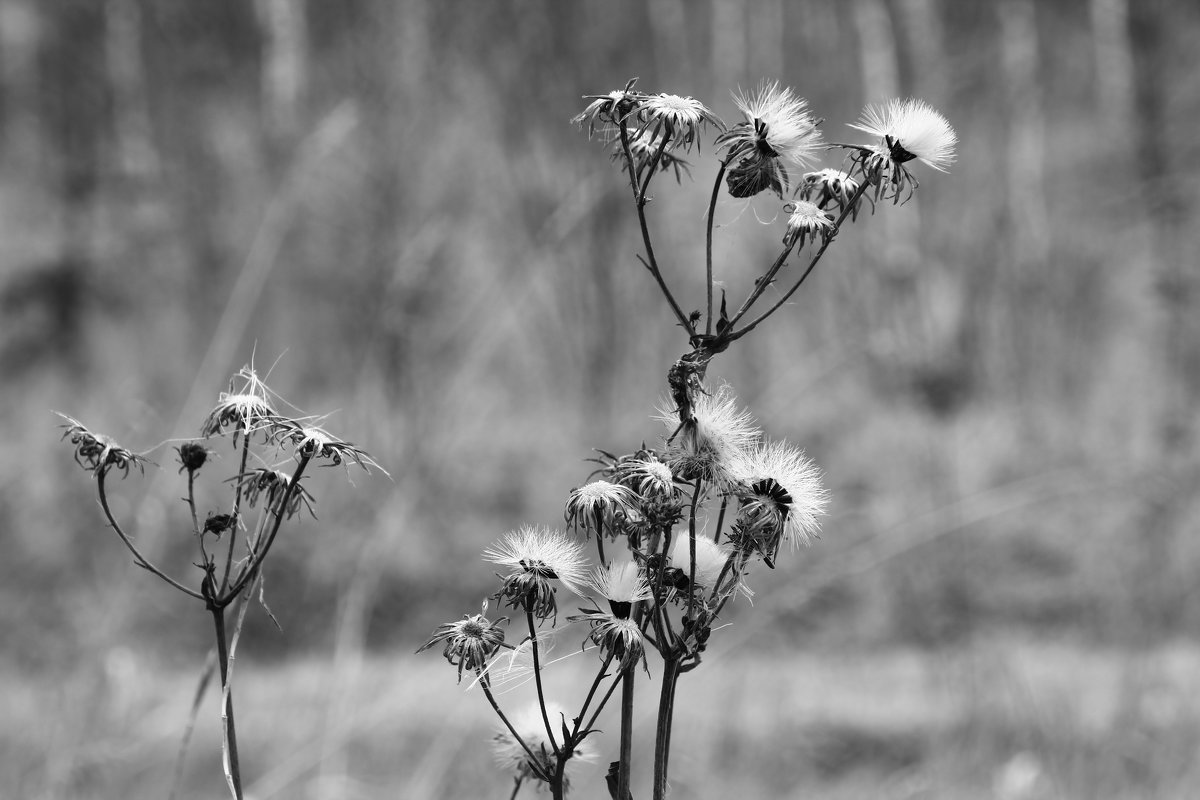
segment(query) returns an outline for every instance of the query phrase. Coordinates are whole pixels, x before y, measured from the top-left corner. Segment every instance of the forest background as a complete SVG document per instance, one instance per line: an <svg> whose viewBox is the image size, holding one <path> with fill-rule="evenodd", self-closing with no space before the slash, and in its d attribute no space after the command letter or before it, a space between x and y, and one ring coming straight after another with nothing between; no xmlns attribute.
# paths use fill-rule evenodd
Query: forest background
<svg viewBox="0 0 1200 800"><path fill-rule="evenodd" d="M320 516L290 531L267 574L268 600L283 629L252 611L239 657L243 770L252 797L504 797L485 750L491 722L435 655L411 656L435 625L476 609L492 582L480 549L520 523L559 524L566 492L586 481L593 447L624 453L662 435L651 415L685 341L635 258L640 244L627 187L603 147L567 124L589 95L625 86L694 96L732 120L731 91L776 78L807 98L835 142L866 103L916 95L943 112L959 132L959 158L949 175L926 173L914 201L858 220L783 314L709 373L732 384L768 434L801 445L822 468L833 498L822 538L766 576L689 687L673 779L679 796L968 797L1181 797L1200 782L1200 536L1200 333L1197 207L1200 200L1200 7L1188 0L755 0L554 1L0 0L0 430L0 641L0 798L165 797L207 646L208 627L181 597L141 572L101 520L90 479L58 442L58 409L136 449L192 436L231 374L252 358L277 392L307 412L337 409L329 428L371 452L392 478L323 471L310 481ZM703 215L714 163L707 140L690 184L659 184L651 215L669 276L690 308L702 298ZM151 454L163 467L123 483L118 510L161 562L182 573L194 557L168 447ZM717 280L734 282L774 256L782 223L729 199L718 206ZM183 796L221 797L217 700L207 697L181 769ZM578 796L604 797L599 765Z"/></svg>

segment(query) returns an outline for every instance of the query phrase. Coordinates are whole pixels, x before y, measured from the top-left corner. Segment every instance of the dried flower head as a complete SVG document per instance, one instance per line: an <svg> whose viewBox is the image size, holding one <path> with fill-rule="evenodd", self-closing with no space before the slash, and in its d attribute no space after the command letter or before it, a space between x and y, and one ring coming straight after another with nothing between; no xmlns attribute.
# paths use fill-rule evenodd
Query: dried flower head
<svg viewBox="0 0 1200 800"><path fill-rule="evenodd" d="M479 673L486 669L489 659L504 643L506 633L498 626L508 618L502 618L493 622L486 617L488 605L486 600L482 603L480 615L467 615L461 620L440 625L435 631L431 639L415 652L420 653L440 642L444 642L443 655L451 665L458 667L458 680L460 684L464 668Z"/></svg>
<svg viewBox="0 0 1200 800"><path fill-rule="evenodd" d="M184 443L176 448L181 465L179 472L185 471L193 473L201 469L206 462L209 452L201 443L192 441Z"/></svg>
<svg viewBox="0 0 1200 800"><path fill-rule="evenodd" d="M669 498L679 493L670 466L658 458L657 454L652 451L646 451L644 455L622 461L615 465L612 471L613 478L619 483L628 487L644 498Z"/></svg>
<svg viewBox="0 0 1200 800"><path fill-rule="evenodd" d="M789 185L788 164L806 167L822 143L818 123L807 110L807 101L776 82L762 84L753 95L735 93L734 102L746 118L717 139L718 146L728 149L725 162L729 166L726 180L731 196L742 198L752 197L769 188L781 196Z"/></svg>
<svg viewBox="0 0 1200 800"><path fill-rule="evenodd" d="M493 736L493 753L497 764L510 775L521 781L532 778L542 781L555 773L557 766L554 744L548 738L541 707L535 703L511 717L512 732L504 726ZM571 773L578 764L592 760L596 755L585 740L576 744L565 766L563 781L564 792L569 786ZM547 702L544 710L552 726L559 728L566 726L571 718L559 703Z"/></svg>
<svg viewBox="0 0 1200 800"><path fill-rule="evenodd" d="M572 124L576 124L582 129L585 123L588 127L589 137L593 136L597 128L614 130L635 110L645 97L643 93L633 89L638 79L635 77L628 82L623 90L612 91L605 95L591 95L583 98L591 101L585 110L571 120Z"/></svg>
<svg viewBox="0 0 1200 800"><path fill-rule="evenodd" d="M278 443L286 442L291 444L299 458L326 459L338 466L353 462L369 474L371 466L384 471L365 451L348 442L336 438L319 426L303 424L294 420L278 419L276 425L275 438Z"/></svg>
<svg viewBox="0 0 1200 800"><path fill-rule="evenodd" d="M256 505L261 497L265 499L266 507L277 510L286 495L287 502L283 510L286 517L294 517L302 507L315 519L315 497L301 484L297 484L289 496L287 491L292 482L291 476L284 471L267 468L258 468L226 480L229 482L235 482L244 494L248 504L252 507Z"/></svg>
<svg viewBox="0 0 1200 800"><path fill-rule="evenodd" d="M890 198L898 202L903 194L906 200L919 185L905 165L914 158L939 171L945 172L954 160L957 135L944 116L923 101L914 99L892 99L882 106L869 106L862 112L859 122L849 126L880 138L879 143L869 147L856 147L858 152L854 159L865 179L876 185L876 198Z"/></svg>
<svg viewBox="0 0 1200 800"><path fill-rule="evenodd" d="M643 96L634 114L639 123L636 136L643 137L648 135L647 146L658 148L665 139L668 147L687 149L697 142L701 129L706 125L712 125L723 130L725 125L716 115L699 101L689 97L667 94Z"/></svg>
<svg viewBox="0 0 1200 800"><path fill-rule="evenodd" d="M787 247L796 246L803 248L806 242L821 238L823 242L833 230L833 221L828 214L813 203L803 200L799 200L785 205L784 210L790 214L783 242Z"/></svg>
<svg viewBox="0 0 1200 800"><path fill-rule="evenodd" d="M101 477L114 467L122 470L123 477L127 477L131 468L135 466L144 472L144 465L148 459L121 446L116 441L105 435L93 433L77 420L61 413L55 412L67 422L62 426L65 430L61 438L65 440L69 439L74 448L74 458L81 467L92 472L95 477Z"/></svg>
<svg viewBox="0 0 1200 800"><path fill-rule="evenodd" d="M667 445L666 457L673 473L685 481L700 479L722 485L727 483L731 465L759 441L761 434L749 412L738 408L731 388L724 384L715 394L699 392L692 402L691 419L680 425L675 410L660 406L658 418L676 433L674 439Z"/></svg>
<svg viewBox="0 0 1200 800"><path fill-rule="evenodd" d="M861 185L844 171L828 168L818 171L806 173L799 189L799 195L802 199L813 202L821 209L836 208L839 212L850 206L852 200L854 204L850 211L852 221L856 218L862 201L854 199Z"/></svg>
<svg viewBox="0 0 1200 800"><path fill-rule="evenodd" d="M230 380L229 391L220 393L217 404L207 416L201 428L201 434L205 439L224 433L229 427L233 429L233 446L237 446L240 435L250 436L259 431L265 431L268 439L278 418L269 401L270 391L251 366L245 366Z"/></svg>
<svg viewBox="0 0 1200 800"><path fill-rule="evenodd" d="M581 527L587 532L595 529L599 535L603 533L603 528L607 528L609 533L616 535L614 520L630 514L636 507L638 499L633 491L624 486L602 480L596 480L572 490L565 507L565 522L577 529Z"/></svg>
<svg viewBox="0 0 1200 800"><path fill-rule="evenodd" d="M784 442L770 442L746 452L731 469L742 504L743 537L749 536L756 550L769 560L774 558L780 541L784 539L792 546L812 540L819 528L818 517L823 513L828 500L827 494L821 484L820 472L803 453Z"/></svg>
<svg viewBox="0 0 1200 800"><path fill-rule="evenodd" d="M539 527L526 526L507 534L502 541L483 552L486 559L511 571L505 575L499 575L504 584L495 597L506 599L508 606L532 613L538 620L556 616L557 606L555 596L556 588L552 582L556 580L573 593L578 594L587 578L587 566L581 545L559 531Z"/></svg>
<svg viewBox="0 0 1200 800"><path fill-rule="evenodd" d="M582 613L568 618L568 622L586 622L590 628L585 644L589 641L596 645L602 657L613 657L621 670L644 659L645 647L645 639L639 624L627 616L623 617L613 611L603 612L597 607L580 609Z"/></svg>

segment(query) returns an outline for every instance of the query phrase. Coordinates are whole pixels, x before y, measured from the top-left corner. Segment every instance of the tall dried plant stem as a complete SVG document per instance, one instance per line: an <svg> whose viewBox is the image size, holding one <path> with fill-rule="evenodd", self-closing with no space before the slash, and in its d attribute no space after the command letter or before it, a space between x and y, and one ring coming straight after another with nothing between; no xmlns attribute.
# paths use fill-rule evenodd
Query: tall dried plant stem
<svg viewBox="0 0 1200 800"><path fill-rule="evenodd" d="M214 606L209 608L213 616L217 649L217 656L222 685L222 718L225 737L225 765L227 782L235 800L243 800L232 693L228 677L229 663L228 643L225 624L225 608Z"/></svg>
<svg viewBox="0 0 1200 800"><path fill-rule="evenodd" d="M630 779L632 752L632 727L635 691L636 664L631 664L625 668L622 677L621 717L618 781L616 800L630 800Z"/></svg>
<svg viewBox="0 0 1200 800"><path fill-rule="evenodd" d="M654 770L654 779L653 800L664 800L666 793L671 731L673 725L673 707L681 660L675 657L668 657L664 662L656 732Z"/></svg>

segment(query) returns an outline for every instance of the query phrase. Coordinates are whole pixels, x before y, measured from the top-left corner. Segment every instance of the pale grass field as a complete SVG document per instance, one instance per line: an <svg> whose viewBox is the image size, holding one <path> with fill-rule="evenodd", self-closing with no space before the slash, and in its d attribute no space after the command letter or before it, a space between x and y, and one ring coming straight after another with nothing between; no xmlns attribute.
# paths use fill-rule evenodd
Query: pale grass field
<svg viewBox="0 0 1200 800"><path fill-rule="evenodd" d="M1046 643L991 641L935 654L906 650L866 652L715 654L681 685L672 758L673 796L681 798L1143 798L1192 798L1200 785L1200 647L1180 644L1138 654ZM488 741L494 723L481 694L455 685L453 671L435 654L394 653L331 661L314 656L268 667L248 661L238 666L236 699L248 798L508 798L511 785L491 771ZM166 798L197 672L168 666L120 649L67 675L4 674L2 753L5 798ZM203 705L186 763L181 798L228 798L220 775L217 703L211 691ZM574 798L607 798L601 775L616 746L614 735L596 738L601 753L580 773ZM592 663L590 655L572 655L552 667L551 694L565 699ZM504 694L501 702L516 707L530 698L528 686ZM654 720L640 719L637 742L650 746ZM655 680L641 674L641 691L656 692ZM648 755L634 785L646 785ZM616 731L615 717L604 716L601 729ZM568 655L573 647L564 641L554 655Z"/></svg>

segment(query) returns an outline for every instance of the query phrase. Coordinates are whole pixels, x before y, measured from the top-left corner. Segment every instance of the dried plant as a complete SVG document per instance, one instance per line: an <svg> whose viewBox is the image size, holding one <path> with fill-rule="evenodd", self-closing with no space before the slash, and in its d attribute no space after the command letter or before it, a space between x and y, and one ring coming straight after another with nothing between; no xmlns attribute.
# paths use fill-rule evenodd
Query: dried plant
<svg viewBox="0 0 1200 800"><path fill-rule="evenodd" d="M563 510L568 533L544 528L524 527L484 553L499 568L500 588L493 595L523 626L521 642L512 645L485 612L440 627L422 650L444 643L443 655L461 676L468 669L503 723L496 740L497 760L512 778L514 798L524 782L535 782L560 799L569 790L568 769L595 752L596 719L620 685L620 742L606 779L613 800L631 800L632 726L637 672L645 671L659 680L652 797L665 798L677 685L681 676L697 668L728 602L750 594L751 574L759 564L774 569L781 553L813 540L827 500L818 470L798 448L767 440L727 386L709 388L704 381L709 363L776 313L803 284L847 224L856 221L865 199L874 211L880 201L905 202L919 186L909 167L916 160L942 172L953 161L956 135L944 118L920 100L896 101L865 111L855 128L874 138L866 144L826 144L804 98L773 82L734 99L744 119L729 127L697 99L637 91L635 78L622 89L594 97L572 122L608 143L627 177L645 249L641 259L686 334L689 348L666 372L669 400L657 416L665 425L661 445L619 455L602 451L593 481L572 491ZM706 219L705 310L685 313L661 270L646 210L653 177L668 170L679 180L707 130L715 132L717 167ZM732 197L749 199L770 191L778 198L787 219L778 256L760 272L733 313L713 295L714 212L723 187ZM574 631L584 650L595 654L600 663L573 714L548 697L542 679L549 645ZM495 687L515 676L532 678L537 694L533 707L512 717L500 708ZM821 151L844 150L842 167L810 170ZM807 266L787 284L777 287L789 258L808 258ZM578 614L558 615L561 605L585 598ZM594 542L596 563L588 565L581 540Z"/></svg>
<svg viewBox="0 0 1200 800"><path fill-rule="evenodd" d="M174 577L151 561L115 516L109 502L107 478L117 470L126 479L134 466L142 472L149 458L126 448L66 415L63 438L72 445L76 462L95 476L97 496L106 521L133 555L134 563L200 603L212 618L222 694L223 767L231 795L239 800L243 795L232 693L232 668L241 627L252 596L261 596L263 568L285 521L297 518L302 510L315 519L315 498L301 483L307 469L316 463L380 469L365 451L326 432L311 419L292 419L276 412L277 398L249 365L237 373L201 425L201 438L176 445L180 475L186 475L185 502L199 559L195 565L200 573L194 589L188 580ZM229 506L201 515L196 489L197 479L216 453L213 447L219 439L230 439L237 458L237 472L223 482L231 495ZM227 629L227 609L235 620L232 630Z"/></svg>

